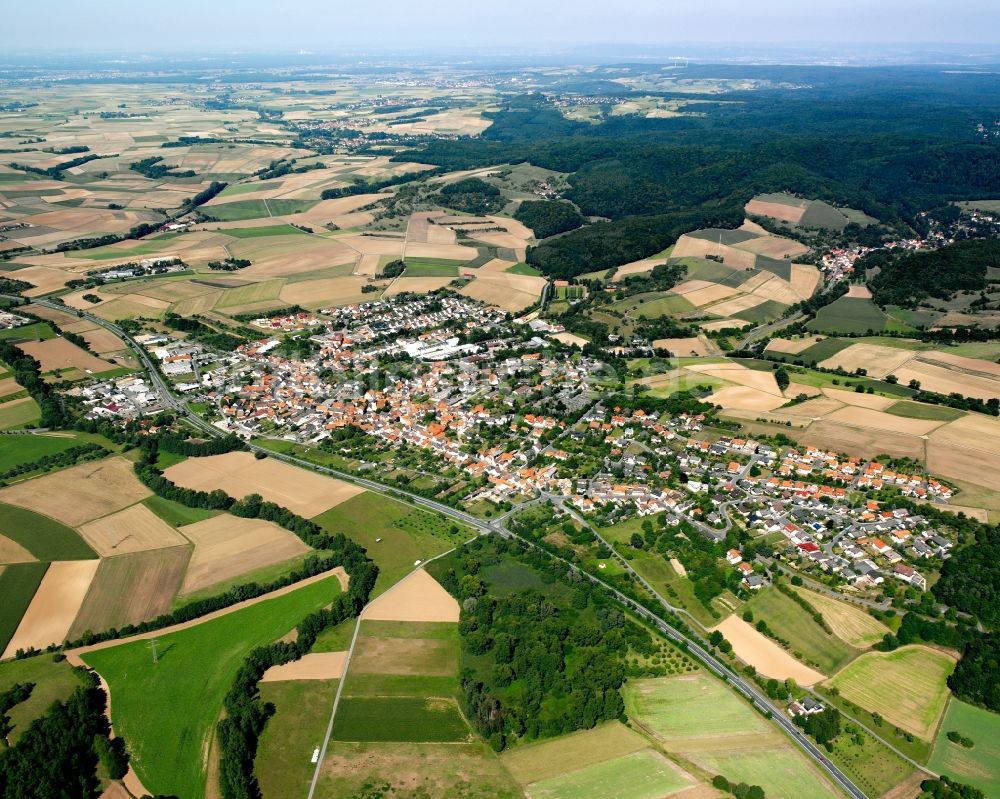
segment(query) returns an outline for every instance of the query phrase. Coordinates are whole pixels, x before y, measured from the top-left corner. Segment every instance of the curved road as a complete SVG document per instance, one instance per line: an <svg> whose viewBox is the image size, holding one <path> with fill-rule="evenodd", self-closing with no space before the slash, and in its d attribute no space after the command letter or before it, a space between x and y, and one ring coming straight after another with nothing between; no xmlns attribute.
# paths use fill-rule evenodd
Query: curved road
<svg viewBox="0 0 1000 799"><path fill-rule="evenodd" d="M719 660L697 641L683 634L651 611L633 601L614 587L570 562L544 550L549 555L564 563L572 570L610 593L617 601L654 625L663 634L699 659L711 671L729 683L755 707L773 721L845 791L855 799L868 799L865 793L859 788L782 712L773 707L759 689ZM409 501L467 524L482 534L495 533L508 538L514 538L533 548L537 545L507 530L500 519L485 521L466 512L374 481L327 467L317 465L297 457L271 451L250 442L250 450L312 470L331 475L383 494L402 495ZM144 366L164 406L181 412L198 428L212 435L222 435L222 431L202 419L188 408L185 402L175 397L144 349L128 334L116 325L82 310L68 308L64 305L46 300L32 299L34 303L51 309L78 314L119 336L134 350ZM24 298L8 295L0 295L19 300Z"/></svg>

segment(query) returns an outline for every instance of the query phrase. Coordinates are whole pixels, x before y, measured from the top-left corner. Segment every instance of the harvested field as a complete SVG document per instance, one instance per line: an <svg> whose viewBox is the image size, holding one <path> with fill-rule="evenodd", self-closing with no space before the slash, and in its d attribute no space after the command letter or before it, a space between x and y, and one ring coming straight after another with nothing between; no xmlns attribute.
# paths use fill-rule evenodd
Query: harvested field
<svg viewBox="0 0 1000 799"><path fill-rule="evenodd" d="M91 350L99 354L103 354L111 352L115 352L126 349L126 344L122 341L112 332L103 328L96 327L89 330L86 330L81 333L82 337L86 340Z"/></svg>
<svg viewBox="0 0 1000 799"><path fill-rule="evenodd" d="M803 199L798 205L787 204L780 202L769 201L765 199L753 199L746 204L745 209L748 214L767 217L797 225L800 221L809 203Z"/></svg>
<svg viewBox="0 0 1000 799"><path fill-rule="evenodd" d="M291 532L268 521L235 517L229 514L222 514L181 528L175 534L180 533L194 544L194 550L179 593L185 595L269 565L277 564L309 551L309 547Z"/></svg>
<svg viewBox="0 0 1000 799"><path fill-rule="evenodd" d="M518 782L527 784L539 781L601 761L619 757L643 750L648 745L645 739L618 721L612 721L589 730L580 731L549 740L508 749L501 756L501 762Z"/></svg>
<svg viewBox="0 0 1000 799"><path fill-rule="evenodd" d="M459 607L457 601L432 577L423 569L418 569L391 589L387 591L370 604L364 613L364 619L371 620L419 621L424 622L459 622Z"/></svg>
<svg viewBox="0 0 1000 799"><path fill-rule="evenodd" d="M58 561L50 564L14 635L1 656L5 659L14 655L18 649L44 648L53 643L61 643L65 640L78 613L98 568L98 561L94 560L79 561Z"/></svg>
<svg viewBox="0 0 1000 799"><path fill-rule="evenodd" d="M91 547L103 557L187 545L187 540L144 505L139 503L116 513L95 520L79 527L79 532Z"/></svg>
<svg viewBox="0 0 1000 799"><path fill-rule="evenodd" d="M868 652L849 664L832 678L827 684L838 688L843 697L874 713L879 713L888 721L924 740L931 740L946 706L949 694L946 681L954 668L956 658L939 650L919 645L909 645L890 652Z"/></svg>
<svg viewBox="0 0 1000 799"><path fill-rule="evenodd" d="M403 277L396 278L386 289L384 296L390 298L405 292L426 293L448 286L456 278L452 276L438 277L431 276L423 277Z"/></svg>
<svg viewBox="0 0 1000 799"><path fill-rule="evenodd" d="M294 235L241 239L230 245L229 249L234 257L251 259L253 265L241 271L241 276L258 279L276 277L285 277L337 265L354 263L357 253L338 239L328 239L315 236Z"/></svg>
<svg viewBox="0 0 1000 799"><path fill-rule="evenodd" d="M805 432L795 437L800 441L836 452L872 458L885 454L895 457L905 457L921 460L924 456L924 440L917 436L884 430L880 431L869 428L850 427L834 421L824 420L811 423Z"/></svg>
<svg viewBox="0 0 1000 799"><path fill-rule="evenodd" d="M848 407L835 411L827 416L827 420L843 424L870 428L877 431L888 431L917 436L925 435L941 426L945 422L930 420L902 417L876 410L858 407Z"/></svg>
<svg viewBox="0 0 1000 799"><path fill-rule="evenodd" d="M977 367L977 375L956 369L954 364L943 360L939 353L921 353L895 372L901 384L906 384L913 379L918 380L922 389L947 394L954 392L986 401L995 397L1000 397L1000 377L995 377Z"/></svg>
<svg viewBox="0 0 1000 799"><path fill-rule="evenodd" d="M699 356L714 356L721 353L713 342L704 335L690 338L657 339L652 342L653 347L665 349L673 353L676 357Z"/></svg>
<svg viewBox="0 0 1000 799"><path fill-rule="evenodd" d="M231 452L226 454L205 457L189 458L168 468L165 473L167 478L184 487L209 491L218 488L237 498L256 493L303 516L310 518L364 492L353 485L286 464L271 458L257 460L250 452Z"/></svg>
<svg viewBox="0 0 1000 799"><path fill-rule="evenodd" d="M880 641L884 635L890 632L889 628L855 605L800 587L792 587L796 592L821 614L836 636L846 643L857 648L866 648Z"/></svg>
<svg viewBox="0 0 1000 799"><path fill-rule="evenodd" d="M791 259L808 252L809 247L797 241L769 234L732 245L737 248L767 257L777 259Z"/></svg>
<svg viewBox="0 0 1000 799"><path fill-rule="evenodd" d="M478 276L459 291L459 293L514 313L521 311L537 302L545 283L545 278L507 273L489 273Z"/></svg>
<svg viewBox="0 0 1000 799"><path fill-rule="evenodd" d="M370 637L365 635L358 640L351 663L352 673L411 675L454 676L458 671L458 648L452 639Z"/></svg>
<svg viewBox="0 0 1000 799"><path fill-rule="evenodd" d="M740 289L733 287L720 284L712 284L707 286L683 292L683 298L699 309L700 308L715 303L739 293ZM702 281L689 281L689 283L697 283Z"/></svg>
<svg viewBox="0 0 1000 799"><path fill-rule="evenodd" d="M284 285L278 296L282 303L296 304L309 309L316 309L328 306L339 306L353 304L369 300L378 294L364 294L361 289L369 282L362 276L345 276L313 280L305 280Z"/></svg>
<svg viewBox="0 0 1000 799"><path fill-rule="evenodd" d="M70 272L39 266L32 266L17 270L9 275L13 279L22 280L32 284L35 288L24 291L24 296L31 297L37 297L63 288L68 280L73 279L74 275Z"/></svg>
<svg viewBox="0 0 1000 799"><path fill-rule="evenodd" d="M760 674L778 679L794 678L801 686L811 686L826 679L823 674L800 663L776 643L770 640L741 618L732 614L713 629L721 632L732 645L735 653L745 662L755 667Z"/></svg>
<svg viewBox="0 0 1000 799"><path fill-rule="evenodd" d="M821 362L817 366L831 369L840 368L852 373L859 368L866 369L869 376L883 378L887 375L894 374L897 369L914 357L914 353L908 350L871 344L853 344Z"/></svg>
<svg viewBox="0 0 1000 799"><path fill-rule="evenodd" d="M588 765L574 771L546 779L527 786L527 794L534 799L598 799L612 795L621 799L659 799L676 794L694 785L693 779L658 752L650 749L645 750Z"/></svg>
<svg viewBox="0 0 1000 799"><path fill-rule="evenodd" d="M865 408L882 411L888 409L899 401L895 398L866 394L829 387L824 387L823 392L827 397L845 404Z"/></svg>
<svg viewBox="0 0 1000 799"><path fill-rule="evenodd" d="M872 294L868 287L863 285L854 284L850 285L846 296L855 298L872 299Z"/></svg>
<svg viewBox="0 0 1000 799"><path fill-rule="evenodd" d="M729 318L737 317L741 314L748 313L758 306L763 304L766 300L763 298L752 295L742 295L726 300L715 305L709 306L704 308L705 312L712 315Z"/></svg>
<svg viewBox="0 0 1000 799"><path fill-rule="evenodd" d="M766 352L778 352L790 354L799 354L820 341L825 337L814 335L796 339L772 338L765 349Z"/></svg>
<svg viewBox="0 0 1000 799"><path fill-rule="evenodd" d="M36 559L29 551L19 544L6 536L0 535L0 564L32 562Z"/></svg>
<svg viewBox="0 0 1000 799"><path fill-rule="evenodd" d="M784 405L787 400L782 396L767 393L758 389L741 386L727 386L715 392L706 399L710 402L727 409L763 410L767 411L776 409Z"/></svg>
<svg viewBox="0 0 1000 799"><path fill-rule="evenodd" d="M729 266L742 269L749 269L754 267L756 263L756 255L718 242L694 237L690 235L683 235L677 241L671 254L672 258L696 257L703 258L709 255L718 255L722 257L724 263Z"/></svg>
<svg viewBox="0 0 1000 799"><path fill-rule="evenodd" d="M71 526L79 526L99 517L113 513L150 496L151 492L135 478L131 462L118 456L99 461L84 463L64 470L9 486L0 490L0 501L50 515L60 521Z"/></svg>
<svg viewBox="0 0 1000 799"><path fill-rule="evenodd" d="M804 299L811 297L815 292L821 281L820 271L813 266L804 264L792 264L791 279L791 285L794 292L799 296Z"/></svg>
<svg viewBox="0 0 1000 799"><path fill-rule="evenodd" d="M967 481L994 490L1000 490L1000 421L976 413L942 426L932 434L927 444L927 467L935 474Z"/></svg>
<svg viewBox="0 0 1000 799"><path fill-rule="evenodd" d="M17 345L20 350L39 361L42 373L59 369L76 368L89 373L98 373L115 368L114 364L102 360L87 352L61 336L43 341L33 342L28 342ZM119 343L116 349L121 349L125 346Z"/></svg>
<svg viewBox="0 0 1000 799"><path fill-rule="evenodd" d="M561 333L549 334L549 337L554 339L566 345L582 347L588 343L586 338L567 332L563 332Z"/></svg>
<svg viewBox="0 0 1000 799"><path fill-rule="evenodd" d="M778 387L772 372L766 371L751 370L737 363L728 362L715 364L696 364L685 367L690 371L711 376L780 397L782 393Z"/></svg>
<svg viewBox="0 0 1000 799"><path fill-rule="evenodd" d="M340 679L343 675L348 652L339 652L308 653L298 660L269 668L261 678L263 682L274 682L290 680L317 680Z"/></svg>
<svg viewBox="0 0 1000 799"><path fill-rule="evenodd" d="M708 322L698 322L697 325L702 329L711 332L722 330L726 328L742 328L753 323L747 320L738 318L729 318L727 319L719 320Z"/></svg>
<svg viewBox="0 0 1000 799"><path fill-rule="evenodd" d="M185 545L166 549L122 555L101 560L94 578L69 633L69 638L75 639L87 631L97 632L150 620L169 611L188 562L190 551Z"/></svg>

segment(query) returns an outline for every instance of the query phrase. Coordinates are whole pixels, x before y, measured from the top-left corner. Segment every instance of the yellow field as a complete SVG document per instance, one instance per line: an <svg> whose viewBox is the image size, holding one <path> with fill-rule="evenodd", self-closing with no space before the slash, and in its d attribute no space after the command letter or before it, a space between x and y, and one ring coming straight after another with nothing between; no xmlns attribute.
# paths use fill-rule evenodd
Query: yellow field
<svg viewBox="0 0 1000 799"><path fill-rule="evenodd" d="M881 640L885 634L890 632L889 628L855 605L800 587L792 588L807 601L815 610L821 614L836 636L848 644L857 648L867 648Z"/></svg>
<svg viewBox="0 0 1000 799"><path fill-rule="evenodd" d="M187 544L186 539L144 505L139 503L116 513L95 520L81 526L79 532L91 547L103 557L108 557L121 554L170 547Z"/></svg>
<svg viewBox="0 0 1000 799"><path fill-rule="evenodd" d="M944 712L949 694L946 682L955 665L955 656L925 646L911 645L887 653L869 652L862 655L837 673L827 684L837 688L843 697L874 713L878 713L891 723L925 740L931 740L935 734L938 722Z"/></svg>

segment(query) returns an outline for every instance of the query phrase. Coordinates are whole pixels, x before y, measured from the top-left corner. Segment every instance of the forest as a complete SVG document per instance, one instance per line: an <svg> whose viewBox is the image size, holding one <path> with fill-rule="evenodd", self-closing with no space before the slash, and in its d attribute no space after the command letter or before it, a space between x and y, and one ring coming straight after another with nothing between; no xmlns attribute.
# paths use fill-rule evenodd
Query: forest
<svg viewBox="0 0 1000 799"><path fill-rule="evenodd" d="M970 292L986 290L988 281L988 268L1000 267L1000 242L992 238L958 242L933 251L901 254L883 250L865 257L863 267L867 269L878 267L880 271L869 283L875 301L880 305L894 304L911 307L929 297L946 300L959 291Z"/></svg>
<svg viewBox="0 0 1000 799"><path fill-rule="evenodd" d="M525 200L519 206L514 217L533 231L536 238L541 239L581 227L585 221L581 214L569 203L558 201L541 200L537 201Z"/></svg>

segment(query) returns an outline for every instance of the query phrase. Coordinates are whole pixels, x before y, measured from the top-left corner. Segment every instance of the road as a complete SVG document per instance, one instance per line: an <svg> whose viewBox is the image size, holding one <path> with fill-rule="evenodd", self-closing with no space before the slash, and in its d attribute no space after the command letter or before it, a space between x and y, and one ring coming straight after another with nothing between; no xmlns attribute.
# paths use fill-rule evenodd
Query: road
<svg viewBox="0 0 1000 799"><path fill-rule="evenodd" d="M611 594L615 600L654 625L663 634L700 660L708 669L730 684L759 710L774 722L845 791L856 799L869 799L838 767L831 763L810 739L781 711L773 707L757 687L720 661L696 640L683 634L651 611L638 604L612 586L569 561L543 550L552 557L564 563L575 572ZM530 547L538 549L536 544L507 530L502 519L484 520L466 512L372 480L313 463L284 453L277 453L249 442L252 451L265 453L270 457L333 476L380 493L406 497L408 501L466 524L483 534L498 534L508 538L515 538ZM181 412L196 427L212 435L223 435L222 431L207 422L188 408L185 402L174 395L145 351L130 335L114 324L81 310L78 314L119 336L134 351L146 369L163 406ZM32 300L38 305L56 310L74 312L63 305L45 300ZM0 294L19 301L23 298Z"/></svg>

